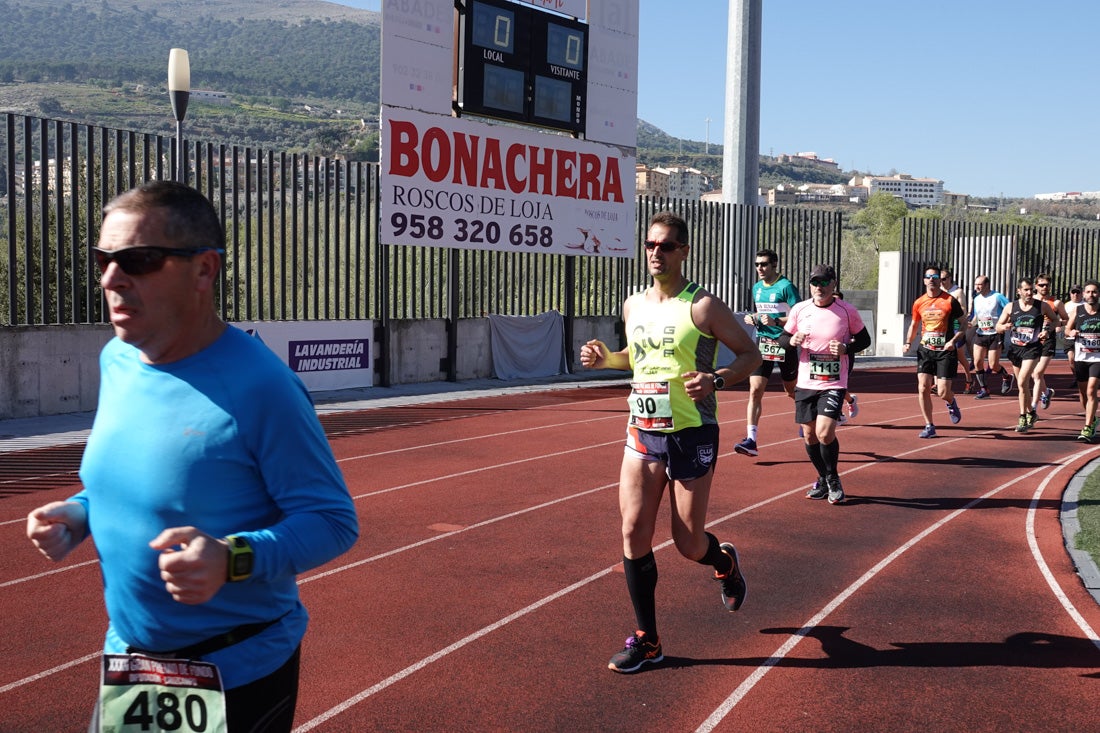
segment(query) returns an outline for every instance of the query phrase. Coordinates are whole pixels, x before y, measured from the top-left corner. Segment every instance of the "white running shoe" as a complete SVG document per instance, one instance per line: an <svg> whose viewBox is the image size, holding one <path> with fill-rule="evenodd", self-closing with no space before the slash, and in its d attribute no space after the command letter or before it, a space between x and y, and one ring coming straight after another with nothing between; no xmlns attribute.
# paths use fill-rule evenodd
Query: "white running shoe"
<svg viewBox="0 0 1100 733"><path fill-rule="evenodd" d="M848 417L853 419L856 418L859 412L858 399L857 395L851 394L851 402L848 403L847 407L848 413Z"/></svg>

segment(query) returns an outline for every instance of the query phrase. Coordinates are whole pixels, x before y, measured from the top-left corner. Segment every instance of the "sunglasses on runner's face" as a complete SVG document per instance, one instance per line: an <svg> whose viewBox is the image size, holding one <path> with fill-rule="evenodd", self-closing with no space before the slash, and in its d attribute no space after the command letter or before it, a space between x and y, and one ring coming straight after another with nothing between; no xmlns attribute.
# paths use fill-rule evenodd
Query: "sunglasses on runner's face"
<svg viewBox="0 0 1100 733"><path fill-rule="evenodd" d="M817 278L817 279L810 279L810 285L816 287L821 287L821 288L829 286L833 281L830 279Z"/></svg>
<svg viewBox="0 0 1100 733"><path fill-rule="evenodd" d="M672 252L683 246L680 243L672 241L659 242L651 241L645 241L644 245L647 250L651 250L657 248L662 252L667 253Z"/></svg>
<svg viewBox="0 0 1100 733"><path fill-rule="evenodd" d="M192 249L146 246L138 246L116 250L107 250L96 247L91 248L100 272L104 273L111 263L115 262L126 275L135 276L150 274L160 270L169 256L189 258L200 253L213 250L221 254L225 252L222 248L206 247Z"/></svg>
<svg viewBox="0 0 1100 733"><path fill-rule="evenodd" d="M936 274L925 274L923 278L928 279L934 281L938 281L941 279L940 275Z"/></svg>

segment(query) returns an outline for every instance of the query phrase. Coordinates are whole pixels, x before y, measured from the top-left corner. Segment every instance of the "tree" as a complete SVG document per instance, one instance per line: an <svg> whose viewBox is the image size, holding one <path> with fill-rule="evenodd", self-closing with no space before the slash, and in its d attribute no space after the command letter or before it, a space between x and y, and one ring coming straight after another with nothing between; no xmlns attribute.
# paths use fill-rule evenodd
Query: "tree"
<svg viewBox="0 0 1100 733"><path fill-rule="evenodd" d="M882 251L897 251L900 245L901 221L910 213L905 202L888 193L880 191L871 195L865 207L852 218L854 226L863 230L862 235L870 240L876 254Z"/></svg>

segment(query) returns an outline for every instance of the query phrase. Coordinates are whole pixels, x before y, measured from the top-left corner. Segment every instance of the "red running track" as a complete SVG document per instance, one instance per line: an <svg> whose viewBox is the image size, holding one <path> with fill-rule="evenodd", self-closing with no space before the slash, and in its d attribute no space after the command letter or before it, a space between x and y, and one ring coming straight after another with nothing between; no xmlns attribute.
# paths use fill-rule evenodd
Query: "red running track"
<svg viewBox="0 0 1100 733"><path fill-rule="evenodd" d="M814 476L792 422L792 405L774 385L765 400L758 459L733 454L732 445L744 435L744 387L722 393L723 447L710 508L711 531L737 544L749 583L749 600L736 615L725 612L709 570L678 557L668 538L667 513L658 528L658 611L666 660L635 675L616 675L605 664L634 628L621 570L616 486L624 433L626 388L615 384L357 413L326 422L361 515L363 538L347 555L299 579L313 621L306 639L297 723L299 731L828 731L1093 730L1100 677L1100 609L1078 579L1062 544L1060 496L1073 473L1100 454L1100 447L1073 442L1082 421L1062 362L1049 380L1060 392L1032 433L1016 435L1016 397L977 401L962 395L963 423L952 427L939 403L940 438L917 440L921 424L912 369L858 370L853 380L863 410L857 420L839 430L847 503L835 506L802 498ZM23 517L30 508L73 492L71 485L0 493L0 610L3 616L0 727L2 731L84 731L98 679L97 655L105 622L93 547L85 547L58 567L40 558L24 538Z"/></svg>

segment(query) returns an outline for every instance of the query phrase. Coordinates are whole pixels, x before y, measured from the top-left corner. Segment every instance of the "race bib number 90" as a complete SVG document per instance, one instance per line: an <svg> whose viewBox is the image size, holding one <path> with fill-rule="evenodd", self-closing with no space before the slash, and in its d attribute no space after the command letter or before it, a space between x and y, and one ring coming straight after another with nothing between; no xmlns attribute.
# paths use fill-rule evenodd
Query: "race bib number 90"
<svg viewBox="0 0 1100 733"><path fill-rule="evenodd" d="M105 654L100 695L100 733L131 733L157 731L188 733L223 733L227 730L224 695L218 670L215 665L200 661L154 658L136 654Z"/></svg>
<svg viewBox="0 0 1100 733"><path fill-rule="evenodd" d="M630 412L630 425L647 430L670 430L674 428L669 383L665 382L633 382L632 387L632 392L629 398Z"/></svg>

